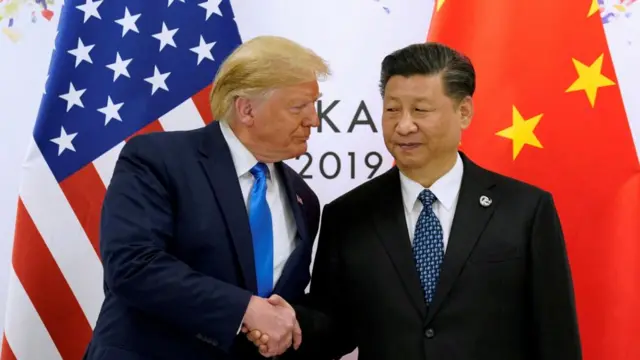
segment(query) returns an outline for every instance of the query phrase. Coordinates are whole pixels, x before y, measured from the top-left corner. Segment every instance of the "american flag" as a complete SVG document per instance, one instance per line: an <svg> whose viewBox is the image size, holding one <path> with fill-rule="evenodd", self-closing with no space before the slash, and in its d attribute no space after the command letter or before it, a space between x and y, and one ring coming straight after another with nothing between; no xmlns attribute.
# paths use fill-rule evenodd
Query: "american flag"
<svg viewBox="0 0 640 360"><path fill-rule="evenodd" d="M33 133L33 142L25 163L19 196L5 328L2 344L1 360L80 359L88 343L103 300L102 270L99 249L99 218L103 198L120 151L128 139L137 134L155 131L185 130L200 127L212 121L208 103L211 82L219 65L242 41L228 0L67 0L63 6L46 86Z"/></svg>

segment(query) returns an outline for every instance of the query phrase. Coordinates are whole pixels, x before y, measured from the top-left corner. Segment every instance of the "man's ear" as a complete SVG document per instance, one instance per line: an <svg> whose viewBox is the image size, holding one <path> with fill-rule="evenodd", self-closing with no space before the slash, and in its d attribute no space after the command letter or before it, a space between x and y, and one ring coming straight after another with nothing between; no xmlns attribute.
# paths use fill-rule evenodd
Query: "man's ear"
<svg viewBox="0 0 640 360"><path fill-rule="evenodd" d="M234 102L234 106L236 115L236 121L240 122L246 126L252 126L254 121L255 113L255 108L253 103L250 99L243 97L237 97Z"/></svg>
<svg viewBox="0 0 640 360"><path fill-rule="evenodd" d="M467 96L460 101L458 112L460 112L461 120L461 128L466 129L470 124L474 113L473 102L471 96Z"/></svg>

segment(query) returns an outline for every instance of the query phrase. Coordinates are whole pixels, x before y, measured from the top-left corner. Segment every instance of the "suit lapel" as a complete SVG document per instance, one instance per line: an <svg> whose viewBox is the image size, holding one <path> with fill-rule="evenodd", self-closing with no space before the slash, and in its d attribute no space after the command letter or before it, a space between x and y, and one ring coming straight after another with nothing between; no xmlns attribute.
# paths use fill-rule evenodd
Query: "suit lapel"
<svg viewBox="0 0 640 360"><path fill-rule="evenodd" d="M428 322L433 318L452 288L475 244L492 216L497 200L495 196L490 190L493 186L489 173L481 169L461 153L464 166L464 173L449 239L441 269L441 273L432 304L430 305L427 320ZM480 204L480 199L483 195L492 199L492 205L485 207Z"/></svg>
<svg viewBox="0 0 640 360"><path fill-rule="evenodd" d="M207 126L204 130L204 138L200 147L200 151L203 156L200 160L210 184L221 207L221 212L227 225L239 261L242 274L247 289L255 293L257 290L252 237L246 208L234 166L230 151L221 132L219 123L215 121Z"/></svg>
<svg viewBox="0 0 640 360"><path fill-rule="evenodd" d="M422 317L426 316L427 310L417 270L415 264L403 208L399 174L399 170L395 167L382 175L380 186L375 193L379 194L378 201L373 205L374 211L374 224L380 239L388 254L395 268L412 303Z"/></svg>
<svg viewBox="0 0 640 360"><path fill-rule="evenodd" d="M302 200L296 192L293 182L292 174L286 169L283 163L280 162L275 164L275 166L282 178L289 205L290 205L297 227L299 235L304 242L308 241L309 239L307 226L302 209Z"/></svg>
<svg viewBox="0 0 640 360"><path fill-rule="evenodd" d="M300 203L303 200L296 194L293 182L292 175L284 168L286 167L280 162L275 164L276 169L279 173L282 180L282 185L284 185L284 190L296 224L298 238L302 240L296 244L296 248L289 257L286 263L282 273L274 289L273 293L280 293L290 278L296 270L299 262L306 246L308 245L310 241L304 215Z"/></svg>

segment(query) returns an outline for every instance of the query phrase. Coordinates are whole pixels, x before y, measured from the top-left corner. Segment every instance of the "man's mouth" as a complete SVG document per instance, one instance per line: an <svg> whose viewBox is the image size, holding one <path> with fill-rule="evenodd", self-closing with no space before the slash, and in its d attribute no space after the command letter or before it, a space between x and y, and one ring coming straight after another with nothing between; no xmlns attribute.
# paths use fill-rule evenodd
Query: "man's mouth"
<svg viewBox="0 0 640 360"><path fill-rule="evenodd" d="M398 145L401 149L406 150L410 150L416 148L420 145L420 143L412 142L407 142L403 143L398 143Z"/></svg>

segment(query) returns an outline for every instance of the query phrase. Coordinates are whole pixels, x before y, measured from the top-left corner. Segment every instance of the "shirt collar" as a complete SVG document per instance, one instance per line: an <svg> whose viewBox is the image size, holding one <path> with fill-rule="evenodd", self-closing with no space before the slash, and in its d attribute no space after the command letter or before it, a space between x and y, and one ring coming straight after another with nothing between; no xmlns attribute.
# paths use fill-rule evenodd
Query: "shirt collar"
<svg viewBox="0 0 640 360"><path fill-rule="evenodd" d="M438 202L440 202L447 211L451 210L458 196L459 190L461 185L463 173L463 164L460 156L458 153L454 166L445 174L433 183L430 189L436 197ZM418 200L419 193L426 188L421 185L400 172L401 189L405 208L411 211Z"/></svg>
<svg viewBox="0 0 640 360"><path fill-rule="evenodd" d="M226 121L220 121L220 128L223 136L229 148L236 172L238 177L241 177L249 172L258 162L254 155L251 153L237 137ZM270 178L274 171L274 167L272 163L267 163L269 170L268 178Z"/></svg>

